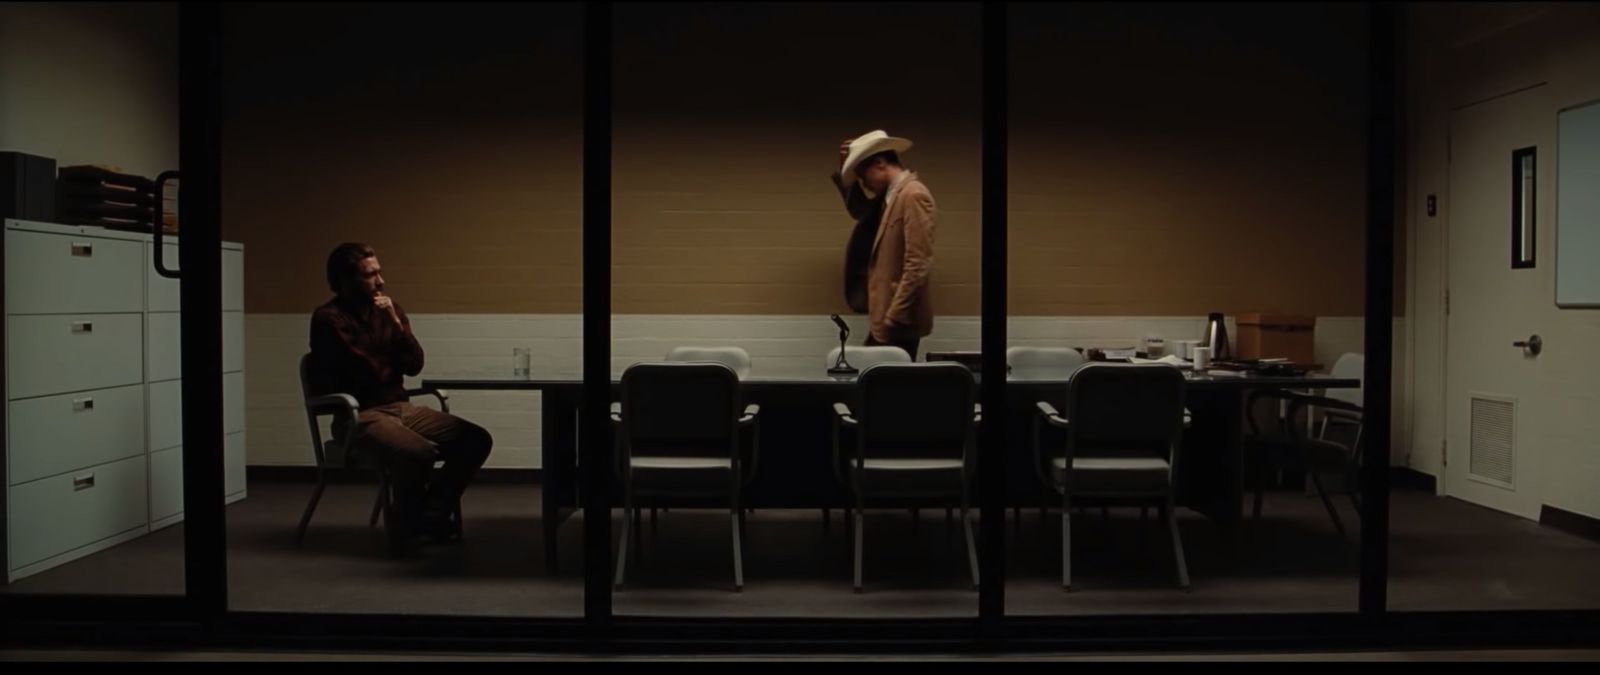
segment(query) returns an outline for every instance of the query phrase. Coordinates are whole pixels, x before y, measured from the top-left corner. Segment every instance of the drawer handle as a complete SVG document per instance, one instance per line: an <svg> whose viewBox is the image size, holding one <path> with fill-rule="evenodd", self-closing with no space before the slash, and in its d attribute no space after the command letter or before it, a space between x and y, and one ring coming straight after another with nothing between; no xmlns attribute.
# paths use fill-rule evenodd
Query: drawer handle
<svg viewBox="0 0 1600 675"><path fill-rule="evenodd" d="M92 257L93 253L93 243L72 242L71 247L71 255L78 257Z"/></svg>
<svg viewBox="0 0 1600 675"><path fill-rule="evenodd" d="M92 333L93 329L93 321L78 321L71 324L73 334L74 333Z"/></svg>
<svg viewBox="0 0 1600 675"><path fill-rule="evenodd" d="M93 398L84 398L82 399L77 399L73 401L73 411L78 412L94 409L95 403Z"/></svg>
<svg viewBox="0 0 1600 675"><path fill-rule="evenodd" d="M78 491L93 488L95 484L95 475L91 473L83 476L77 476L73 478L73 485L74 491Z"/></svg>

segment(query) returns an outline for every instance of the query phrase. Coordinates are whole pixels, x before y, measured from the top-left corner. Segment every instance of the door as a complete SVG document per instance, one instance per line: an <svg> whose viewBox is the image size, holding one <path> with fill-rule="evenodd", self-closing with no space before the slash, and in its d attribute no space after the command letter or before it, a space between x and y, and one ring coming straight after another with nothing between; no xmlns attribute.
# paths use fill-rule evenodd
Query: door
<svg viewBox="0 0 1600 675"><path fill-rule="evenodd" d="M1532 267L1513 265L1514 249L1539 250L1534 242L1552 235L1548 195L1553 193L1554 111L1547 103L1549 86L1539 86L1456 110L1451 117L1449 163L1446 410L1447 440L1446 492L1452 497L1535 520L1540 508L1537 454L1527 423L1536 391L1538 358L1531 349L1516 345L1541 332L1540 320L1551 301L1548 280L1551 261L1535 256ZM1533 238L1523 239L1513 231L1515 155L1529 147L1535 148L1533 168Z"/></svg>

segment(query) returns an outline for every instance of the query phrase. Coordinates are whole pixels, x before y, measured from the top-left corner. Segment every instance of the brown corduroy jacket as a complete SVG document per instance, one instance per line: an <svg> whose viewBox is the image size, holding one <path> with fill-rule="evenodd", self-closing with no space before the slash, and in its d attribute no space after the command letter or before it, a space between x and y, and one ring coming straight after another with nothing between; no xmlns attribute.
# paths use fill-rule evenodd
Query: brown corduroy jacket
<svg viewBox="0 0 1600 675"><path fill-rule="evenodd" d="M882 342L891 342L897 336L925 337L932 332L934 318L931 297L931 275L935 234L936 206L929 190L913 173L883 206L883 216L877 227L866 268L867 309L872 337ZM859 185L852 185L850 190L840 190L849 209L853 197L859 198Z"/></svg>

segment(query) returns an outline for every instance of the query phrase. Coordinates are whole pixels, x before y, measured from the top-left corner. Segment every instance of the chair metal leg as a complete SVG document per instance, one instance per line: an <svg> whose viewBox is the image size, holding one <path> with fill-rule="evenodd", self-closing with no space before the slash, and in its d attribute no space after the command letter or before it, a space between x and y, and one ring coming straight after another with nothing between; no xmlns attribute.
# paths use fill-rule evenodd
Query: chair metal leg
<svg viewBox="0 0 1600 675"><path fill-rule="evenodd" d="M1344 538L1346 533L1336 507L1327 493L1316 471L1310 470L1308 473L1308 483L1314 485L1317 493L1323 503L1325 508L1329 514L1340 537Z"/></svg>
<svg viewBox="0 0 1600 675"><path fill-rule="evenodd" d="M386 485L380 478L379 488L375 497L374 503L369 520L369 527L375 527L381 514L384 505L386 492Z"/></svg>
<svg viewBox="0 0 1600 675"><path fill-rule="evenodd" d="M642 561L644 556L642 519L641 508L635 507L631 510L632 514L633 524L632 532L634 539L633 544L635 560Z"/></svg>
<svg viewBox="0 0 1600 675"><path fill-rule="evenodd" d="M299 545L303 539L313 514L325 490L326 482L319 479L317 486L316 486L298 525L295 540L296 545ZM381 501L383 493L380 489L379 497Z"/></svg>
<svg viewBox="0 0 1600 675"><path fill-rule="evenodd" d="M1190 589L1190 583L1183 546L1181 540L1176 519L1175 506L1170 500L1163 510L1169 525L1177 568L1179 587L1186 592Z"/></svg>
<svg viewBox="0 0 1600 675"><path fill-rule="evenodd" d="M744 582L742 560L742 532L744 525L744 510L740 508L736 496L731 515L734 574L735 592L742 592Z"/></svg>
<svg viewBox="0 0 1600 675"><path fill-rule="evenodd" d="M862 509L858 508L854 512L854 587L855 592L862 593L863 563L863 526Z"/></svg>
<svg viewBox="0 0 1600 675"><path fill-rule="evenodd" d="M1064 591L1071 591L1071 516L1070 499L1064 496L1063 500L1062 531L1062 586Z"/></svg>
<svg viewBox="0 0 1600 675"><path fill-rule="evenodd" d="M632 507L632 495L631 487L626 489L622 529L620 533L614 582L614 586L619 588L623 586L630 536L630 530Z"/></svg>
<svg viewBox="0 0 1600 675"><path fill-rule="evenodd" d="M963 491L960 514L966 541L966 549L973 590L979 590L979 572L975 539L969 514L968 498L964 489Z"/></svg>
<svg viewBox="0 0 1600 675"><path fill-rule="evenodd" d="M1359 468L1353 464L1347 464L1345 468L1345 473L1346 489L1348 496L1354 507L1358 516L1358 524L1365 526L1364 517L1365 513L1361 504L1360 485L1358 472Z"/></svg>
<svg viewBox="0 0 1600 675"><path fill-rule="evenodd" d="M1264 483L1265 481L1264 471L1258 467L1254 473L1254 497L1252 511L1252 518L1255 522L1260 520L1263 502Z"/></svg>

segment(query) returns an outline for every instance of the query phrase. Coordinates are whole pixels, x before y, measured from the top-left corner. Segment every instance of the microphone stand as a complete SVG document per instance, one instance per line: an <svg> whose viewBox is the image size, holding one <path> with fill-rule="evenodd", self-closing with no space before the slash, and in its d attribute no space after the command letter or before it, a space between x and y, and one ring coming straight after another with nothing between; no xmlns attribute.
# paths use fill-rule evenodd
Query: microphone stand
<svg viewBox="0 0 1600 675"><path fill-rule="evenodd" d="M847 376L859 374L859 370L849 364L846 358L846 345L849 334L849 327L835 314L832 319L840 328L839 334L840 346L839 354L834 365L827 370L828 374L835 376Z"/></svg>

